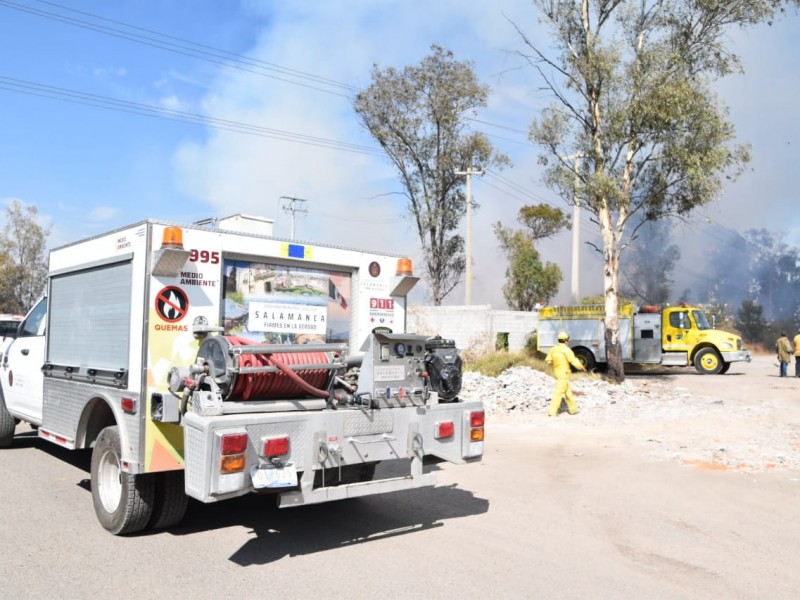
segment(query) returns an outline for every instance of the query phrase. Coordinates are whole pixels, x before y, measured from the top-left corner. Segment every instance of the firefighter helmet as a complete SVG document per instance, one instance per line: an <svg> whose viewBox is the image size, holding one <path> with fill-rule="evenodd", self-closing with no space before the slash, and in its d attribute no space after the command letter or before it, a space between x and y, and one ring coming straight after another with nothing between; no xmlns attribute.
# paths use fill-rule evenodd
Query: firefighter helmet
<svg viewBox="0 0 800 600"><path fill-rule="evenodd" d="M569 341L569 336L567 332L561 331L558 335L557 337L558 341Z"/></svg>

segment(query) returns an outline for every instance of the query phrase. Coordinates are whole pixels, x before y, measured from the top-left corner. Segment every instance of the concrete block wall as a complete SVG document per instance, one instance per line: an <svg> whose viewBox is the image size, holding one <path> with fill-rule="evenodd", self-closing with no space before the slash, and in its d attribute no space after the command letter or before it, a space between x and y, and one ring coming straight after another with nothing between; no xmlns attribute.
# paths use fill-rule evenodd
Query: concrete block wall
<svg viewBox="0 0 800 600"><path fill-rule="evenodd" d="M535 330L538 322L538 312L527 312L492 309L491 305L449 306L432 306L410 305L407 312L407 332L434 335L440 335L444 338L454 339L458 348L463 351L473 351L478 353L493 350L499 333L509 333L509 351L514 352L521 350L525 345L526 337Z"/></svg>

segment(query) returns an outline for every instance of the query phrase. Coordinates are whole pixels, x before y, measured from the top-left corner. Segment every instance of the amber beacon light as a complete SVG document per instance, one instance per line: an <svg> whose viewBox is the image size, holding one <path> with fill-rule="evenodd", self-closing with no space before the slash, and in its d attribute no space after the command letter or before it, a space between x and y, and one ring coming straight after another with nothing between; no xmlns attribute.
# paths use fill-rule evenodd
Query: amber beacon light
<svg viewBox="0 0 800 600"><path fill-rule="evenodd" d="M162 240L162 248L183 249L183 245L182 228L173 226L164 228Z"/></svg>
<svg viewBox="0 0 800 600"><path fill-rule="evenodd" d="M397 268L396 275L401 276L401 275L408 276L413 275L413 268L411 259L407 258L400 258L397 262Z"/></svg>

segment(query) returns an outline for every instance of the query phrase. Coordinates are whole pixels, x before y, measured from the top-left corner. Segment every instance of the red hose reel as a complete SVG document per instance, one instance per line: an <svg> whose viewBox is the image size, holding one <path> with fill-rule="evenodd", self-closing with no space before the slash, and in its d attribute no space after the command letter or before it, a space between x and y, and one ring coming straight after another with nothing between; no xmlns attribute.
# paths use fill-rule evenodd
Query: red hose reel
<svg viewBox="0 0 800 600"><path fill-rule="evenodd" d="M260 345L249 339L231 336L213 336L204 341L198 354L208 362L211 374L223 390L226 401L266 400L275 399L291 399L309 395L326 398L330 395L326 390L331 374L331 369L317 367L333 362L329 354L321 351L299 352L248 352L243 347ZM309 365L308 369L296 368L303 365ZM269 371L255 371L251 369L265 369ZM235 348L242 348L240 353Z"/></svg>

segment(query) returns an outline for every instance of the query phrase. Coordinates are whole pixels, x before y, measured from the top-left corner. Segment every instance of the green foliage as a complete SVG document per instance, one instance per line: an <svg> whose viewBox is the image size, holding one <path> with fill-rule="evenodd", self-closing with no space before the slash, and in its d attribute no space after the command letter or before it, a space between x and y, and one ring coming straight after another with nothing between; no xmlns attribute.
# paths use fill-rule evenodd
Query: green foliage
<svg viewBox="0 0 800 600"><path fill-rule="evenodd" d="M0 312L25 313L29 309L44 290L47 272L47 257L45 251L46 240L50 232L49 228L42 227L39 223L37 209L32 206L25 206L20 202L15 200L6 206L6 221L0 241Z"/></svg>
<svg viewBox="0 0 800 600"><path fill-rule="evenodd" d="M503 350L507 351L509 347L509 332L501 332L497 334L495 344L495 350Z"/></svg>
<svg viewBox="0 0 800 600"><path fill-rule="evenodd" d="M571 229L571 222L567 215L560 209L551 206L547 204L540 204L524 206L520 209L518 218L519 222L526 227L532 240L536 241L548 238L558 233L563 229Z"/></svg>
<svg viewBox="0 0 800 600"><path fill-rule="evenodd" d="M457 231L466 209L463 172L472 167L502 167L510 163L507 157L496 152L486 136L479 132L466 133L465 120L487 104L488 87L479 83L471 63L456 61L452 53L434 44L431 54L423 59L419 65L409 66L401 71L391 67L381 70L376 64L372 71L372 84L355 98L354 109L362 123L381 146L398 171L422 247L425 276L430 286L434 304L439 306L444 298L458 284L465 269L464 241Z"/></svg>
<svg viewBox="0 0 800 600"><path fill-rule="evenodd" d="M741 305L736 314L735 327L746 343L764 343L767 326L767 322L764 316L763 306L752 300L744 300Z"/></svg>
<svg viewBox="0 0 800 600"><path fill-rule="evenodd" d="M524 206L519 213L519 220L528 230L514 230L504 227L499 222L495 224L494 231L507 257L506 282L503 288L504 299L509 307L514 310L531 311L538 302L547 303L557 292L563 276L559 266L550 262L542 263L539 252L535 248L535 241L555 234L565 227L569 227L569 223L562 210L542 204L533 206Z"/></svg>
<svg viewBox="0 0 800 600"><path fill-rule="evenodd" d="M525 343L524 350L529 356L534 357L538 355L538 332L533 330L526 338Z"/></svg>

